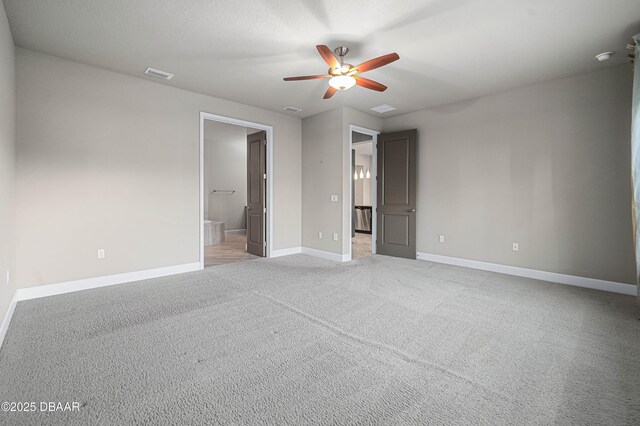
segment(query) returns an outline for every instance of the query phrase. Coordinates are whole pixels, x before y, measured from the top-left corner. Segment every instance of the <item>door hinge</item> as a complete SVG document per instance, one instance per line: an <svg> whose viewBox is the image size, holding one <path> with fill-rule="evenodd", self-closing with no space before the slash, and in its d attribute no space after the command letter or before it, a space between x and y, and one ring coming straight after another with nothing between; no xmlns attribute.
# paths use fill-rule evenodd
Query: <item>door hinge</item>
<svg viewBox="0 0 640 426"><path fill-rule="evenodd" d="M267 178L267 176L266 172L263 176L263 177L266 181Z"/></svg>
<svg viewBox="0 0 640 426"><path fill-rule="evenodd" d="M265 207L263 210L263 213L267 213L267 209Z"/></svg>

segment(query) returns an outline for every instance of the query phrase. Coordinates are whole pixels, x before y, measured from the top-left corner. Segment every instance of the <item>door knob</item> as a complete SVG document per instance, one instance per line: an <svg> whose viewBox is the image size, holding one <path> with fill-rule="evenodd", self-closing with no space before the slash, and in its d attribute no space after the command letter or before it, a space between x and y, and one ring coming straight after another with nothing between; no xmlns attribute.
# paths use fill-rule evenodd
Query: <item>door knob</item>
<svg viewBox="0 0 640 426"><path fill-rule="evenodd" d="M245 206L245 210L249 210L252 208L249 206Z"/></svg>
<svg viewBox="0 0 640 426"><path fill-rule="evenodd" d="M407 210L407 212L416 212L416 211L415 207L414 209Z"/></svg>

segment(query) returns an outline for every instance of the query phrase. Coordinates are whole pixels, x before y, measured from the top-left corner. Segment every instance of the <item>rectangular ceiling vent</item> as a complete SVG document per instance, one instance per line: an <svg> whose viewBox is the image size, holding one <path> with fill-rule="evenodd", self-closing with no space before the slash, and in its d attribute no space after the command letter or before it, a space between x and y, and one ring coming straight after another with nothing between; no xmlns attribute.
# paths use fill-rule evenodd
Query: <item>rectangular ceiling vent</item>
<svg viewBox="0 0 640 426"><path fill-rule="evenodd" d="M174 76L174 74L173 74L159 70L152 68L147 68L145 72L147 75L166 80L171 80Z"/></svg>
<svg viewBox="0 0 640 426"><path fill-rule="evenodd" d="M301 112L302 110L301 108L290 106L288 106L283 108L284 110L289 112L296 113Z"/></svg>
<svg viewBox="0 0 640 426"><path fill-rule="evenodd" d="M371 108L371 110L382 114L383 113L391 111L398 109L388 104L384 104Z"/></svg>

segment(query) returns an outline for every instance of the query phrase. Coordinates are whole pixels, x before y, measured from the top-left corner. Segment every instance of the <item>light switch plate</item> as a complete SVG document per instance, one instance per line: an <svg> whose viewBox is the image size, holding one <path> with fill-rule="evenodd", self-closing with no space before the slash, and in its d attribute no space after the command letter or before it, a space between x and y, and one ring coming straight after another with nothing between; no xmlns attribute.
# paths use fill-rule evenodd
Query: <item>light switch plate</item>
<svg viewBox="0 0 640 426"><path fill-rule="evenodd" d="M97 259L104 259L106 256L105 249L98 249L97 252Z"/></svg>
<svg viewBox="0 0 640 426"><path fill-rule="evenodd" d="M338 195L331 195L331 202L338 202Z"/></svg>
<svg viewBox="0 0 640 426"><path fill-rule="evenodd" d="M338 241L338 233L334 233L333 235L333 239L334 241Z"/></svg>

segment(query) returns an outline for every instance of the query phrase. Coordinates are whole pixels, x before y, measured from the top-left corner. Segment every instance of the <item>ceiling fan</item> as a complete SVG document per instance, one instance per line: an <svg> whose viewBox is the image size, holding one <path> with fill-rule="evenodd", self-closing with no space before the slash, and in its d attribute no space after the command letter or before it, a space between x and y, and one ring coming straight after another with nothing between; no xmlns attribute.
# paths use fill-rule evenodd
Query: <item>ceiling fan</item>
<svg viewBox="0 0 640 426"><path fill-rule="evenodd" d="M386 86L374 81L360 76L361 73L387 65L399 59L398 53L392 53L375 58L356 66L350 64L344 63L344 58L350 50L346 47L340 46L334 50L335 54L325 45L317 45L316 47L321 56L330 67L327 75L319 75L288 77L284 78L284 81L294 81L330 78L329 83L329 87L325 93L323 99L329 99L335 94L337 90L346 90L356 85L372 90L382 92L386 90Z"/></svg>

